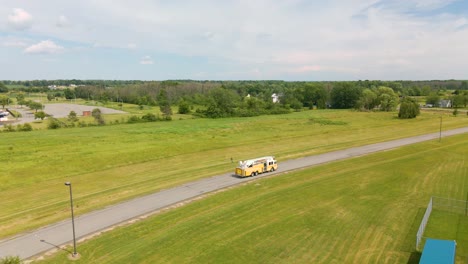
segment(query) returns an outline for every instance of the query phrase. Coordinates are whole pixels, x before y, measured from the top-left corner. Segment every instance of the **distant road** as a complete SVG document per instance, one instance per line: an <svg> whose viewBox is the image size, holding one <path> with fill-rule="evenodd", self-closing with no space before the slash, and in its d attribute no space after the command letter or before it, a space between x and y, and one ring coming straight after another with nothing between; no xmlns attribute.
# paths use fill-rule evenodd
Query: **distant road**
<svg viewBox="0 0 468 264"><path fill-rule="evenodd" d="M76 238L82 238L116 225L193 198L211 192L251 180L302 168L364 155L425 141L439 139L439 133L429 134L396 140L357 147L281 162L277 171L260 175L253 178L236 178L230 173L199 180L169 189L160 191L153 194L138 198L83 215L75 218ZM0 241L0 257L16 255L23 259L29 258L68 243L72 242L72 231L71 220L67 220L33 231ZM443 137L459 134L468 133L468 127L441 132ZM77 252L79 253L79 243Z"/></svg>

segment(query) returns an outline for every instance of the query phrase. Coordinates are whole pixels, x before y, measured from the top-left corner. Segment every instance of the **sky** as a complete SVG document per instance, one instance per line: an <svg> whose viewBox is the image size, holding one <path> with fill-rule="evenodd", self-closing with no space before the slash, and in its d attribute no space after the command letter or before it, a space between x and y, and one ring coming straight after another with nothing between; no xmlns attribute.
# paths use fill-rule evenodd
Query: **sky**
<svg viewBox="0 0 468 264"><path fill-rule="evenodd" d="M183 79L202 80L274 80L299 81L386 80L429 80L468 79L468 0L285 0L281 1L269 0L82 0L0 0L0 80L70 79L155 80Z"/></svg>

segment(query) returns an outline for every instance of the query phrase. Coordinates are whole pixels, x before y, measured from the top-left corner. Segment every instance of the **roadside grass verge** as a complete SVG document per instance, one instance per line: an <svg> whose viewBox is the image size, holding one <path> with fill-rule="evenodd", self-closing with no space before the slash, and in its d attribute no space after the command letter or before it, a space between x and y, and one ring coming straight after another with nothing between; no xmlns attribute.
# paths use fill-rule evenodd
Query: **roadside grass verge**
<svg viewBox="0 0 468 264"><path fill-rule="evenodd" d="M310 168L249 182L189 203L185 206L163 212L131 225L117 228L90 240L77 244L81 258L75 263L370 263L419 263L414 252L416 233L428 200L432 195L457 199L464 199L468 190L468 183L466 179L468 138L465 134L444 139L442 143L433 141L408 146L393 150ZM39 263L70 263L65 253L61 251ZM467 256L460 250L457 256L457 263L463 263ZM459 232L460 241L468 240L468 233ZM438 231L443 234L452 232L450 228Z"/></svg>
<svg viewBox="0 0 468 264"><path fill-rule="evenodd" d="M35 228L69 217L68 192L63 183L70 180L74 187L75 213L79 215L118 202L202 178L233 171L237 161L267 155L275 155L279 161L341 149L439 131L439 115L429 113L412 120L398 120L393 113L365 113L343 110L302 111L286 115L220 119L192 119L162 122L36 131L24 133L3 133L0 147L0 238ZM445 116L443 126L444 130L468 125L466 117Z"/></svg>

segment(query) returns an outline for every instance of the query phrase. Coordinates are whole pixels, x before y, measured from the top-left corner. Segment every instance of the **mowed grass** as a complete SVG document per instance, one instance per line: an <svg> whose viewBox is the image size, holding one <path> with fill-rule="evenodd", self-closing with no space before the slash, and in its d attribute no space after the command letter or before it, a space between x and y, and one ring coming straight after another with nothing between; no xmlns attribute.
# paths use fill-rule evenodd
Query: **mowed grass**
<svg viewBox="0 0 468 264"><path fill-rule="evenodd" d="M0 147L0 237L4 237L70 217L68 189L62 184L66 181L72 181L77 215L114 203L205 177L233 171L237 161L264 155L277 155L278 161L376 142L439 131L440 114L424 113L414 120L398 120L395 113L365 113L350 111L327 110L300 112L286 115L223 119L192 119L140 124L135 124L11 133L2 133ZM468 118L445 115L443 119L444 130L468 125Z"/></svg>
<svg viewBox="0 0 468 264"><path fill-rule="evenodd" d="M460 135L443 139L443 142L433 141L413 145L394 150L338 162L257 180L227 190L153 216L129 226L120 227L77 245L81 257L76 263L367 263L419 263L418 255L414 252L416 233L429 198L434 196L464 199L468 190L467 163L468 135ZM44 263L70 263L66 252L60 251L53 256L45 259ZM458 251L457 263L464 263L466 251ZM459 232L460 240L466 241L468 234ZM468 246L459 243L459 248Z"/></svg>

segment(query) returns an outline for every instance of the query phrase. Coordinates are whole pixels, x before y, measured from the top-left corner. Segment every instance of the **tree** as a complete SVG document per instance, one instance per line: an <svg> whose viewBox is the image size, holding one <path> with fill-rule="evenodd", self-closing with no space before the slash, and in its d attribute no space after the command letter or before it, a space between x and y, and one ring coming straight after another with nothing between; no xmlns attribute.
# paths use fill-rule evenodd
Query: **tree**
<svg viewBox="0 0 468 264"><path fill-rule="evenodd" d="M9 97L5 95L0 95L0 104L1 104L3 109L6 107L4 106L9 104Z"/></svg>
<svg viewBox="0 0 468 264"><path fill-rule="evenodd" d="M67 87L64 91L64 95L66 99L71 99L76 98L75 92L68 88Z"/></svg>
<svg viewBox="0 0 468 264"><path fill-rule="evenodd" d="M48 101L53 101L51 100L55 99L55 97L53 93L47 93L47 97Z"/></svg>
<svg viewBox="0 0 468 264"><path fill-rule="evenodd" d="M207 117L214 118L226 117L233 116L235 112L235 108L240 100L239 95L234 92L234 91L223 88L216 88L211 90L208 97L207 108L205 114Z"/></svg>
<svg viewBox="0 0 468 264"><path fill-rule="evenodd" d="M25 103L25 96L23 92L21 92L16 95L17 104L21 105L19 106L25 105L26 101Z"/></svg>
<svg viewBox="0 0 468 264"><path fill-rule="evenodd" d="M425 96L428 96L431 92L431 87L428 85L426 85L422 87L421 90L421 94Z"/></svg>
<svg viewBox="0 0 468 264"><path fill-rule="evenodd" d="M364 89L359 99L356 103L355 107L358 109L363 110L371 110L375 108L378 104L377 98L377 94L370 89Z"/></svg>
<svg viewBox="0 0 468 264"><path fill-rule="evenodd" d="M392 111L397 107L399 99L398 95L396 94L392 88L383 86L380 86L377 90L377 99L379 107L381 111Z"/></svg>
<svg viewBox="0 0 468 264"><path fill-rule="evenodd" d="M99 108L96 108L92 110L92 115L97 123L100 125L104 125L105 123L105 122L102 116L101 111Z"/></svg>
<svg viewBox="0 0 468 264"><path fill-rule="evenodd" d="M344 109L353 108L361 95L361 89L353 83L349 82L337 82L334 86L330 94L333 108Z"/></svg>
<svg viewBox="0 0 468 264"><path fill-rule="evenodd" d="M0 81L0 93L7 93L9 90L2 81L1 83Z"/></svg>
<svg viewBox="0 0 468 264"><path fill-rule="evenodd" d="M30 101L28 105L28 107L34 110L35 110L36 113L38 110L43 108L43 105L42 104L38 102Z"/></svg>
<svg viewBox="0 0 468 264"><path fill-rule="evenodd" d="M467 96L462 93L454 96L453 95L452 106L456 108L461 107L462 107L466 106L467 102Z"/></svg>
<svg viewBox="0 0 468 264"><path fill-rule="evenodd" d="M404 119L409 119L414 118L421 113L418 104L414 99L407 97L402 100L402 101L400 105L400 109L398 115L399 118Z"/></svg>
<svg viewBox="0 0 468 264"><path fill-rule="evenodd" d="M319 83L309 83L304 86L304 88L302 93L303 101L303 105L313 110L314 106L318 108L319 109L325 109L326 107L326 103L328 98L328 94L323 84Z"/></svg>
<svg viewBox="0 0 468 264"><path fill-rule="evenodd" d="M158 98L158 102L160 107L160 111L162 112L164 117L166 120L170 120L171 119L172 111L170 102L168 97L167 92L165 88L163 88L162 90L161 88Z"/></svg>
<svg viewBox="0 0 468 264"><path fill-rule="evenodd" d="M78 121L78 119L77 115L75 111L70 111L69 116L68 114L68 119L70 122L74 122Z"/></svg>
<svg viewBox="0 0 468 264"><path fill-rule="evenodd" d="M178 107L178 113L181 114L189 114L190 112L190 106L188 102L185 100L183 99L179 102Z"/></svg>
<svg viewBox="0 0 468 264"><path fill-rule="evenodd" d="M46 118L46 113L42 111L38 111L37 113L37 110L34 114L34 119L39 119L44 120L45 116Z"/></svg>
<svg viewBox="0 0 468 264"><path fill-rule="evenodd" d="M436 93L430 93L426 98L426 104L429 105L429 104L434 106L438 106L439 104L440 98L438 94Z"/></svg>
<svg viewBox="0 0 468 264"><path fill-rule="evenodd" d="M468 81L464 80L466 81L462 81L460 87L461 90L468 90Z"/></svg>

